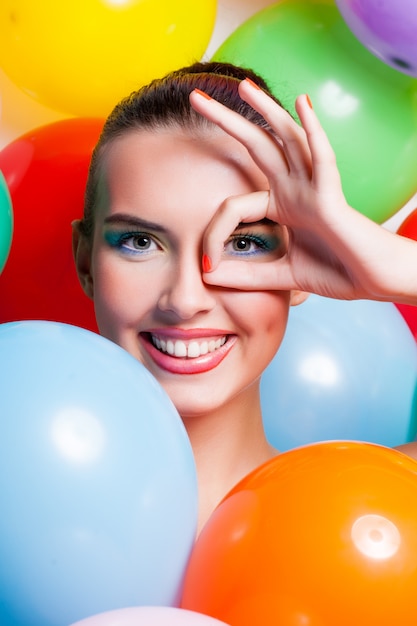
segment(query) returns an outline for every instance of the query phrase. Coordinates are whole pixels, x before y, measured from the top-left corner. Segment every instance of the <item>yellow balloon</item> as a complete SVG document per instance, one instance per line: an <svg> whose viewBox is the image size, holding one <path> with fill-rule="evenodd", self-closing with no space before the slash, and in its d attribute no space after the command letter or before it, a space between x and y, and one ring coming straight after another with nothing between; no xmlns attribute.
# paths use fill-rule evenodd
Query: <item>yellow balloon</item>
<svg viewBox="0 0 417 626"><path fill-rule="evenodd" d="M215 0L0 0L0 66L13 82L29 95L53 109L79 116L106 116L118 100L152 79L188 63L200 60L206 49L214 28L217 4Z"/></svg>

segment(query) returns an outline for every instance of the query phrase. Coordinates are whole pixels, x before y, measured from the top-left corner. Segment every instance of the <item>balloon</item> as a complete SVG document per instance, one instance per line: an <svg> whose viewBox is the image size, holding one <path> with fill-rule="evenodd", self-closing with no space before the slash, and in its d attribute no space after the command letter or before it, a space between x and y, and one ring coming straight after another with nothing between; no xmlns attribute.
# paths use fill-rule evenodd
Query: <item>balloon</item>
<svg viewBox="0 0 417 626"><path fill-rule="evenodd" d="M12 142L0 152L0 166L10 190L14 213L14 234L8 262L0 278L0 322L30 319L42 319L69 323L92 330L97 330L92 302L85 296L79 284L73 259L71 237L71 220L82 217L86 179L92 151L103 125L103 119L80 119L61 120L33 130Z"/></svg>
<svg viewBox="0 0 417 626"><path fill-rule="evenodd" d="M414 337L417 342L417 306L414 306L405 304L401 304L397 303L396 306L399 311L403 317Z"/></svg>
<svg viewBox="0 0 417 626"><path fill-rule="evenodd" d="M0 91L2 102L0 132L0 150L16 138L28 131L43 125L56 121L65 117L62 113L49 109L26 94L9 79L0 66Z"/></svg>
<svg viewBox="0 0 417 626"><path fill-rule="evenodd" d="M417 241L417 207L405 219L400 225L397 231L398 234ZM401 314L408 325L417 342L417 306L396 303L396 305Z"/></svg>
<svg viewBox="0 0 417 626"><path fill-rule="evenodd" d="M13 229L13 210L10 196L8 188L2 172L0 170L0 274L1 274L9 254L11 244Z"/></svg>
<svg viewBox="0 0 417 626"><path fill-rule="evenodd" d="M350 626L357 623L369 626L415 626L415 591L417 583L417 515L415 505L417 498L417 462L396 451L375 445L350 442L330 442L301 447L278 456L250 474L231 491L213 513L197 540L186 573L182 603L183 608L202 612L236 626L277 626Z"/></svg>
<svg viewBox="0 0 417 626"><path fill-rule="evenodd" d="M312 295L301 305L291 310L286 335L278 352L264 373L261 383L261 400L266 434L273 446L281 450L322 440L337 439L357 439L389 446L395 446L413 440L417 432L417 345L401 315L392 303L367 301L340 301Z"/></svg>
<svg viewBox="0 0 417 626"><path fill-rule="evenodd" d="M109 2L102 0L75 0L57 3L52 0L3 0L0 6L0 65L11 79L28 94L50 107L79 116L107 116L118 100L152 79L202 57L208 43L214 26L217 0L183 0L179 3L168 0L121 0Z"/></svg>
<svg viewBox="0 0 417 626"><path fill-rule="evenodd" d="M358 0L336 0L337 5L346 23L358 40L380 59L397 70L413 76L417 76L417 49L416 42L417 20L417 7L414 0L369 0L364 1Z"/></svg>
<svg viewBox="0 0 417 626"><path fill-rule="evenodd" d="M402 236L407 237L414 240L417 240L417 208L412 211L408 215L400 225L397 230L397 233Z"/></svg>
<svg viewBox="0 0 417 626"><path fill-rule="evenodd" d="M24 321L0 325L0 386L1 408L0 431L0 623L4 626L64 626L97 613L138 605L178 605L185 568L194 542L197 522L197 481L192 450L182 422L168 396L143 365L115 344L94 333L71 325L45 321Z"/></svg>
<svg viewBox="0 0 417 626"><path fill-rule="evenodd" d="M224 623L210 617L196 612L178 608L162 607L158 606L150 607L143 606L141 607L132 607L104 613L80 621L71 626L176 626L228 626Z"/></svg>
<svg viewBox="0 0 417 626"><path fill-rule="evenodd" d="M259 12L239 27L220 47L214 55L214 59L236 63L253 69L265 77L273 92L294 115L294 100L299 93L309 93L318 116L329 137L336 154L345 193L350 204L375 221L381 223L400 209L417 189L415 166L417 159L417 127L415 122L417 111L417 81L387 66L368 51L349 30L334 3L329 0L283 0Z"/></svg>

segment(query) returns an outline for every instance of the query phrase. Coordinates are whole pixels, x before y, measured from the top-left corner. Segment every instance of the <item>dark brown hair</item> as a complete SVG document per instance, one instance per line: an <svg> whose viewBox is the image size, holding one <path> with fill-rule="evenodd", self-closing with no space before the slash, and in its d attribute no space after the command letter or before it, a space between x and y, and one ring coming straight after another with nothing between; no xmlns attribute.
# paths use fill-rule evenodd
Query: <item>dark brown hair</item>
<svg viewBox="0 0 417 626"><path fill-rule="evenodd" d="M189 101L189 95L196 87L258 126L271 130L265 119L239 96L238 89L239 82L248 77L264 90L281 106L281 102L272 94L264 80L251 70L226 63L214 62L199 62L170 73L164 77L156 79L134 92L117 104L105 122L101 135L92 155L85 196L84 215L80 225L81 233L87 237L91 237L94 224L94 207L96 202L98 178L103 154L106 148L111 142L125 133L134 130L153 130L175 126L193 131L209 127L213 125L192 108Z"/></svg>

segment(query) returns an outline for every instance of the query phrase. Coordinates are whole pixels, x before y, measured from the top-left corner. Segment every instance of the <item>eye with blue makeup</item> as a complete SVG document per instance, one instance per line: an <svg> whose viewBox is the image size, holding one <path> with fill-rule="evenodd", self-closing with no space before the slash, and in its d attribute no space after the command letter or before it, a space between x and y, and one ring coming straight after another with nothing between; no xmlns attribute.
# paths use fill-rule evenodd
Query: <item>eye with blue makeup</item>
<svg viewBox="0 0 417 626"><path fill-rule="evenodd" d="M272 257L275 259L283 255L286 250L285 242L279 225L274 228L262 228L258 230L246 232L238 232L233 234L226 243L224 249L225 254L229 255L242 257L254 260L266 260Z"/></svg>
<svg viewBox="0 0 417 626"><path fill-rule="evenodd" d="M273 223L268 224L262 222L258 224L242 225L229 237L224 246L224 255L250 260L265 260L276 259L282 256L286 250L285 238L282 227ZM124 255L139 259L143 259L164 249L156 236L146 231L131 229L127 230L109 229L104 232L104 239L109 246Z"/></svg>
<svg viewBox="0 0 417 626"><path fill-rule="evenodd" d="M136 256L140 256L150 254L158 251L162 248L151 234L145 232L131 231L110 231L112 230L104 232L104 239L110 247L118 250L124 254Z"/></svg>

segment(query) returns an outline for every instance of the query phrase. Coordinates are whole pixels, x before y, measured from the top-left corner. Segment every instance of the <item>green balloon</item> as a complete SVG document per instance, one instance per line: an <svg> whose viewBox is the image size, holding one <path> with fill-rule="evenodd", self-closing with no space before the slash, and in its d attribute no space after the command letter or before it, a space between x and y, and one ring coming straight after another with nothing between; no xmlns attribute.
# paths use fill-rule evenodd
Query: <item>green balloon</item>
<svg viewBox="0 0 417 626"><path fill-rule="evenodd" d="M352 34L334 3L329 0L284 0L262 10L240 26L220 47L213 56L213 60L225 61L253 69L265 78L273 92L294 116L294 100L300 93L309 93L314 107L335 151L346 198L351 205L375 221L381 223L393 215L413 196L417 189L416 165L417 161L417 80L395 70L371 54Z"/></svg>
<svg viewBox="0 0 417 626"><path fill-rule="evenodd" d="M0 171L0 273L1 273L7 260L11 245L13 226L13 219L12 204L7 184L2 173Z"/></svg>

